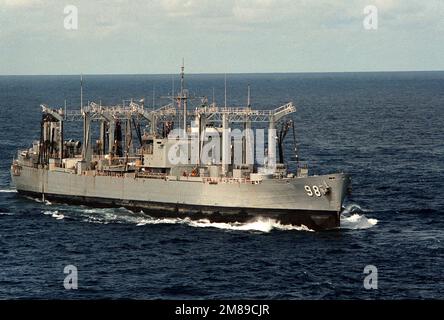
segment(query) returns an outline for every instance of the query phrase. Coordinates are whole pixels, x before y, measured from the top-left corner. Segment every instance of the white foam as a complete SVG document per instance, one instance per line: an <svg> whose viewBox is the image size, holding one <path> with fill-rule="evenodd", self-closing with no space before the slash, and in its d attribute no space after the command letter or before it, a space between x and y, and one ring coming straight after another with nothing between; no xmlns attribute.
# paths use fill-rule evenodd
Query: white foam
<svg viewBox="0 0 444 320"><path fill-rule="evenodd" d="M363 213L370 211L365 209L364 209L359 205L355 203L349 203L343 210L341 216L341 220L340 229L350 229L354 230L361 229L366 229L370 228L374 226L378 223L378 219L369 218Z"/></svg>
<svg viewBox="0 0 444 320"><path fill-rule="evenodd" d="M284 224L274 219L260 217L251 221L242 223L238 222L223 223L219 222L212 222L207 219L193 220L189 218L155 218L148 215L142 211L138 214L124 208L112 209L114 208L82 208L79 210L84 219L81 221L100 224L119 223L125 223L134 224L137 226L160 224L184 224L192 227L207 228L215 228L228 230L249 231L257 231L267 233L273 230L313 231L304 225L298 226Z"/></svg>
<svg viewBox="0 0 444 320"><path fill-rule="evenodd" d="M136 225L141 226L149 224L181 224L186 223L191 219L185 218L186 219L174 218L155 218L150 217L146 218L141 218L137 219L138 221Z"/></svg>
<svg viewBox="0 0 444 320"><path fill-rule="evenodd" d="M15 189L0 189L0 193L15 193L18 191Z"/></svg>
<svg viewBox="0 0 444 320"><path fill-rule="evenodd" d="M364 209L359 205L355 203L350 203L352 204L349 204L345 207L343 209L342 214L346 215L349 214L358 212L359 213L366 212L369 210Z"/></svg>
<svg viewBox="0 0 444 320"><path fill-rule="evenodd" d="M0 215L6 215L11 216L9 215L13 215L16 213L6 212L0 212Z"/></svg>
<svg viewBox="0 0 444 320"><path fill-rule="evenodd" d="M59 213L59 211L55 210L57 211L43 211L43 214L48 215L52 215L50 216L58 220L64 219L64 215Z"/></svg>
<svg viewBox="0 0 444 320"><path fill-rule="evenodd" d="M369 218L368 219L365 215L361 215L356 213L350 216L346 216L342 215L341 218L341 228L344 229L367 229L372 227L376 225L378 221L377 219Z"/></svg>
<svg viewBox="0 0 444 320"><path fill-rule="evenodd" d="M140 216L131 211L124 208L87 208L79 207L81 210L73 209L78 212L85 218L81 221L102 224L117 223L121 222L126 223L134 223L136 224L140 222Z"/></svg>
<svg viewBox="0 0 444 320"><path fill-rule="evenodd" d="M270 218L258 218L249 222L242 223L238 222L227 223L217 222L212 222L207 219L193 220L189 218L179 219L181 218L167 218L161 219L149 218L147 219L143 219L137 223L137 226L142 226L148 224L185 224L192 227L207 228L213 228L229 230L246 231L257 231L267 233L274 229L281 230L314 231L303 225L297 226L281 224L280 222Z"/></svg>
<svg viewBox="0 0 444 320"><path fill-rule="evenodd" d="M33 201L40 203L44 202L42 200L42 199L30 197L31 196L25 196L25 198L26 198Z"/></svg>

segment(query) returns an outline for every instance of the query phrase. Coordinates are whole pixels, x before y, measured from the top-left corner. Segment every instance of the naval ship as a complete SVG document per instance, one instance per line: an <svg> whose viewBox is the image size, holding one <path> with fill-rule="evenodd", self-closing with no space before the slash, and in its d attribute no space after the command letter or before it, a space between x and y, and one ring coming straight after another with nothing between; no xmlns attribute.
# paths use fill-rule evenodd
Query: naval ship
<svg viewBox="0 0 444 320"><path fill-rule="evenodd" d="M249 86L247 103L243 106L227 106L225 84L225 106L219 106L205 98L193 96L184 86L184 69L182 65L180 76L180 91L168 95L168 104L158 108L144 106L144 100L126 100L121 105L105 106L100 103L90 102L83 104L83 88L81 79L80 110L66 110L66 106L57 108L41 105L40 136L29 149L19 150L11 166L12 181L19 194L56 202L97 207L124 207L136 212L141 210L153 217L173 217L208 220L214 222L246 222L260 218L272 218L281 223L307 227L315 231L339 228L343 201L349 191L350 177L346 174L309 175L307 164L301 165L296 154L291 157L296 162L294 173L290 171L283 158L283 141L290 127L295 128L292 116L297 109L292 102L267 110L251 108ZM83 140L65 139L63 127L73 122L83 122Z"/></svg>

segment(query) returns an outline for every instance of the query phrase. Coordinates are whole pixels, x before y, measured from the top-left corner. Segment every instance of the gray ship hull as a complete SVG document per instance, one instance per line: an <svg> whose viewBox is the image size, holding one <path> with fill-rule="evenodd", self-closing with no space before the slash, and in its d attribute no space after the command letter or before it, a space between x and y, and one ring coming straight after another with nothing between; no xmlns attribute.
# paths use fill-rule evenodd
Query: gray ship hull
<svg viewBox="0 0 444 320"><path fill-rule="evenodd" d="M61 170L51 170L22 166L18 169L12 169L12 180L20 194L41 198L44 194L45 199L58 202L104 207L124 207L134 210L142 210L152 216L159 217L189 217L193 219L207 219L218 222L248 221L260 217L269 217L286 224L303 225L314 230L333 229L339 227L342 204L348 188L350 180L346 174L332 174L328 175L264 180L259 183L237 182L222 179L211 183L189 177L170 177L159 179L137 177L130 173L114 176L97 175L93 172L79 175ZM327 192L316 192L324 186L328 186Z"/></svg>

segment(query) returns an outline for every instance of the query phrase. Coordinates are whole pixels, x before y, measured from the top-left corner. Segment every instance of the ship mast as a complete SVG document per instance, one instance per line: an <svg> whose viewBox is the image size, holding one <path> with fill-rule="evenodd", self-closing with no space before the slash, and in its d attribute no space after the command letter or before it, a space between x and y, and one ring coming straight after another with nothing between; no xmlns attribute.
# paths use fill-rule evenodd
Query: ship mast
<svg viewBox="0 0 444 320"><path fill-rule="evenodd" d="M80 103L81 111L83 111L83 74L81 74L80 77Z"/></svg>
<svg viewBox="0 0 444 320"><path fill-rule="evenodd" d="M181 77L181 96L183 96L184 84L184 59L182 59L181 74L180 73Z"/></svg>
<svg viewBox="0 0 444 320"><path fill-rule="evenodd" d="M187 98L185 94L184 87L184 59L182 59L181 74L181 88L180 99L181 103L183 99L183 127L184 133L186 133L187 125ZM182 106L182 103L179 104Z"/></svg>
<svg viewBox="0 0 444 320"><path fill-rule="evenodd" d="M227 106L227 81L226 74L225 72L224 79L224 105L226 109Z"/></svg>
<svg viewBox="0 0 444 320"><path fill-rule="evenodd" d="M174 73L172 76L172 86L171 97L171 101L172 107L174 107L176 102L175 101L175 88L174 77ZM180 131L180 112L178 115L178 127Z"/></svg>
<svg viewBox="0 0 444 320"><path fill-rule="evenodd" d="M247 103L247 107L250 108L251 106L250 91L250 84L248 84L248 94Z"/></svg>

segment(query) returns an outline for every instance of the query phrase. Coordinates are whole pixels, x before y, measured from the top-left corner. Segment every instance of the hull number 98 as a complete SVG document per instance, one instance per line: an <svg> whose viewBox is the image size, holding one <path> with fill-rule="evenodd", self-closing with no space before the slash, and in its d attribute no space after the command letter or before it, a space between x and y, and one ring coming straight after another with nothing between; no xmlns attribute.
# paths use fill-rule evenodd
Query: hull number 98
<svg viewBox="0 0 444 320"><path fill-rule="evenodd" d="M313 186L311 187L307 185L305 185L304 188L308 196L311 196L309 197L315 196L320 197L322 194L319 187L317 186Z"/></svg>

